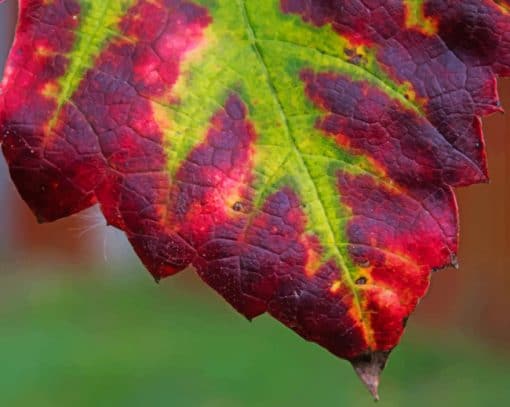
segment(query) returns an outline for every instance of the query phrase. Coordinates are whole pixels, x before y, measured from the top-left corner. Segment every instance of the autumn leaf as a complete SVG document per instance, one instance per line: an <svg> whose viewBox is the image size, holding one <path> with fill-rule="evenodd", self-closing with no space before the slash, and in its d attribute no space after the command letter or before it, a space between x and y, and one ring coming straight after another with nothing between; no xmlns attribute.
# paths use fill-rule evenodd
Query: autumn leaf
<svg viewBox="0 0 510 407"><path fill-rule="evenodd" d="M350 362L376 398L380 374L392 349L397 345L409 315L428 288L431 272L456 264L458 217L453 187L488 181L487 166L480 117L500 110L495 77L510 75L510 6L506 1L480 0L61 0L20 0L20 20L0 91L0 124L4 153L17 189L41 222L54 221L98 203L108 223L124 231L144 264L157 280L193 266L203 280L249 320L267 312L306 339L317 343Z"/></svg>

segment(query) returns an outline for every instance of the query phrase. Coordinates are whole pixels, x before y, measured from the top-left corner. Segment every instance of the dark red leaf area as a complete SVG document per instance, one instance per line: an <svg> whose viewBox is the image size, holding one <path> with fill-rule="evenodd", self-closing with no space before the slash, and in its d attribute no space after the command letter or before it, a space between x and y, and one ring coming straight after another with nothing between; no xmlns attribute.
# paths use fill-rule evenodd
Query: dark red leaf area
<svg viewBox="0 0 510 407"><path fill-rule="evenodd" d="M346 290L332 294L330 287L340 277L339 270L331 263L327 263L313 276L306 274L309 241L304 237L305 219L300 202L291 189L284 188L268 197L261 211L252 211L250 179L252 173L251 152L256 135L248 119L246 107L237 96L231 95L224 108L214 116L206 141L192 152L178 172L171 196L169 222L186 241L197 250L197 255L192 262L202 278L249 320L267 311L306 338L316 341L341 357L353 357L363 351L366 346L362 330L349 315L352 294ZM237 198L229 205L225 205L225 198L232 195Z"/></svg>
<svg viewBox="0 0 510 407"><path fill-rule="evenodd" d="M65 7L61 1L46 7L35 7L28 2L22 2L20 13L24 13L29 17L19 20L18 32L23 33L24 40L18 40L14 51L10 56L12 65L22 68L14 70L11 81L15 86L0 97L0 123L4 131L2 135L3 141L2 147L6 158L9 163L12 179L18 187L24 199L41 219L45 219L50 212L60 213L64 216L72 211L87 207L93 199L90 193L82 190L69 179L76 171L65 175L65 168L61 168L45 159L44 145L45 139L43 124L47 122L50 114L55 108L54 101L44 97L42 93L44 84L55 80L65 73L69 64L67 59L61 55L70 51L74 43L74 35L70 29L78 25L72 16L80 11L77 2L67 1ZM34 54L34 48L54 51L43 55Z"/></svg>
<svg viewBox="0 0 510 407"><path fill-rule="evenodd" d="M494 72L503 76L510 76L510 19L508 14L498 9L494 1L467 0L461 1L427 0L425 4L426 15L439 16L439 34L448 46L455 54L460 56L467 65L474 66L478 65L485 66L492 66ZM510 6L508 0L502 0L506 7Z"/></svg>
<svg viewBox="0 0 510 407"><path fill-rule="evenodd" d="M303 240L304 218L299 200L290 189L284 188L268 198L261 213L236 225L228 224L220 225L199 250L199 256L194 262L201 277L239 311L250 319L266 311L305 338L315 341L340 357L352 358L364 352L367 346L362 329L351 317L352 294L347 288L334 294L330 289L332 283L339 278L339 270L331 263L327 263L313 276L307 276L305 270L307 259L306 245Z"/></svg>
<svg viewBox="0 0 510 407"><path fill-rule="evenodd" d="M366 287L360 291L366 300L375 341L380 349L388 349L398 341L403 329L402 321L413 311L418 301L425 293L429 283L430 271L454 264L457 247L457 211L454 194L449 184L459 183L467 176L474 180L479 171L462 153L452 148L442 135L426 120L413 111L404 110L401 106L375 87L365 82L357 82L337 74L301 72L308 97L326 113L316 125L345 148L368 157L383 168L394 182L365 175L356 176L340 173L338 186L343 205L350 207L353 217L348 223L347 234L350 258L357 265L366 269Z"/></svg>
<svg viewBox="0 0 510 407"><path fill-rule="evenodd" d="M453 185L461 184L467 179L479 181L484 180L484 176L476 164L462 152L452 147L445 137L425 119L413 111L403 109L399 102L391 99L383 92L374 86L364 82L357 82L346 76L324 73L316 74L310 71L303 71L301 76L306 86L306 91L310 99L327 113L316 125L336 140L338 144L359 154L367 155L384 168L388 175L393 179L404 185L412 186L418 184L438 184L445 183Z"/></svg>
<svg viewBox="0 0 510 407"><path fill-rule="evenodd" d="M238 97L231 95L227 101L225 107L214 116L205 142L193 151L179 170L173 190L169 212L178 234L197 250L197 256L192 261L201 277L240 312L251 319L267 311L304 337L322 345L337 355L351 359L365 351L367 346L363 329L351 317L349 311L353 306L353 295L346 284L338 293L330 289L341 274L333 262L326 262L314 276L306 272L309 242L304 235L306 220L300 202L292 190L284 188L269 197L260 212L253 212L249 187L252 168L251 151L256 135L249 121L247 109ZM375 183L369 176L353 176L343 172L338 179L343 204L352 208L353 218L348 227L349 251L354 263L367 267L365 282L358 285L359 294L366 305L365 313L378 350L390 350L399 340L404 322L428 287L430 269L451 263L456 247L456 232L455 203L450 188L414 188L411 194L388 185ZM225 197L233 194L237 197L231 206L225 205Z"/></svg>
<svg viewBox="0 0 510 407"><path fill-rule="evenodd" d="M456 249L456 234L455 203L452 191L448 188L413 190L414 197L386 185L376 183L370 176L356 176L345 173L338 173L338 185L343 203L351 208L353 217L348 226L349 253L354 263L366 268L366 280L367 290L363 293L368 299L368 309L377 312L369 313L376 341L382 347L396 343L403 328L401 323L414 309L417 302L425 293L429 283L430 270L452 263Z"/></svg>
<svg viewBox="0 0 510 407"><path fill-rule="evenodd" d="M128 65L123 67L128 69L126 73L129 77L132 84L139 93L152 99L156 96L161 96L173 86L179 77L180 65L183 56L201 41L203 30L212 22L206 9L184 0L166 0L162 5L155 2L140 1L132 8L121 24L122 31L127 35L137 39L137 43L130 55L132 67Z"/></svg>
<svg viewBox="0 0 510 407"><path fill-rule="evenodd" d="M417 28L405 29L406 9L400 0L375 0L371 1L351 0L339 2L335 0L281 0L282 9L286 12L300 14L305 21L318 26L329 24L340 34L347 36L355 43L367 45L375 49L378 61L390 76L400 83L407 81L411 83L419 98L426 100L426 120L437 129L434 139L442 136L451 146L450 153L454 156L464 155L464 160L459 160L453 168L448 167L452 159L444 167L448 177L444 180L452 185L465 185L485 180L487 176L487 168L480 122L477 116L500 110L496 90L495 74L510 75L510 18L491 0L470 0L462 1L429 0L425 2L425 14L438 22L438 35L430 35ZM419 139L430 137L431 129L424 131L418 128L414 135L421 145L425 142ZM364 112L373 107L373 102L369 97ZM406 133L409 129L398 129ZM422 159L429 160L422 155Z"/></svg>
<svg viewBox="0 0 510 407"><path fill-rule="evenodd" d="M252 124L246 119L247 111L245 106L238 96L231 95L226 102L224 110L219 111L212 119L211 126L204 143L193 150L181 166L175 178L175 184L170 195L171 205L169 212L170 223L179 225L180 232L193 247L200 247L216 225L225 223L234 215L250 211L252 175L253 142L256 136ZM231 196L233 201L228 201Z"/></svg>
<svg viewBox="0 0 510 407"><path fill-rule="evenodd" d="M33 55L33 38L56 42L46 45L50 51L65 53L71 49L74 40L68 30L74 20L69 13L78 14L77 3L57 1L52 6L38 7L36 3L27 5L22 23L26 30L18 36L15 46L16 66L26 66L28 70L18 69L12 82L17 86L5 90L2 123L6 134L3 143L3 150L9 163L12 177L21 194L41 221L51 221L77 212L99 201L108 222L124 230L141 258L156 276L169 274L188 265L195 252L178 234L167 234L162 221L166 209L170 187L166 169L167 159L163 147L163 136L154 116L149 97L157 99L170 90L179 74L179 63L196 39L210 22L206 10L182 1L171 1L163 6L143 1L129 11L122 24L124 37L142 35L136 44L121 39L112 41L100 55L93 69L89 70L71 101L62 106L55 127L48 133L47 128L57 108L55 101L39 94L44 84L63 75L69 64L62 56L51 62L51 56ZM169 36L177 40L180 49L167 48ZM143 75L149 60L152 65L153 75ZM39 20L48 21L48 30L56 35L49 35ZM147 15L151 17L151 31L144 22ZM154 66L156 55L160 62L159 67ZM138 13L144 13L144 18L137 18Z"/></svg>

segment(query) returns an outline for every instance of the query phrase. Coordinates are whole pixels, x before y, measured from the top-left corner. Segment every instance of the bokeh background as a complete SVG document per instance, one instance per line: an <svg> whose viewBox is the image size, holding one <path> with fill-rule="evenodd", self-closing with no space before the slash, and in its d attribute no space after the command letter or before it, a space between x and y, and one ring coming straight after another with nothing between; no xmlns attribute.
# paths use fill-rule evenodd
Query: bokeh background
<svg viewBox="0 0 510 407"><path fill-rule="evenodd" d="M374 405L347 363L337 359L315 345L307 343L265 315L251 324L232 310L189 270L157 286L131 251L122 234L107 227L96 209L50 225L38 225L9 180L3 156L0 160L0 406L218 406L323 406L332 405L369 406ZM435 274L430 292L420 305L399 348L395 350L382 380L382 406L510 406L510 199L510 115L494 115L484 121L490 159L491 183L458 190L461 220L460 270L446 270ZM4 65L16 21L16 0L8 0L0 5L0 73ZM503 104L510 112L510 80L502 80L499 88Z"/></svg>

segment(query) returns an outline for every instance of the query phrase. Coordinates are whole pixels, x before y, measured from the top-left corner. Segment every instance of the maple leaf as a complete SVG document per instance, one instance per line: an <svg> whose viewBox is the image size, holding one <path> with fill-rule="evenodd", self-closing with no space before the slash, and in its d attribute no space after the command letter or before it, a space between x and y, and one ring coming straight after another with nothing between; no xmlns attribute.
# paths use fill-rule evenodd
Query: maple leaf
<svg viewBox="0 0 510 407"><path fill-rule="evenodd" d="M380 374L392 349L397 345L409 315L428 288L431 271L457 264L458 222L454 187L487 181L487 168L480 116L500 110L495 77L510 75L510 7L506 1L478 0L60 0L20 0L20 19L0 92L0 125L4 152L15 186L41 222L54 221L98 203L108 223L124 231L144 264L157 280L193 265L202 279L249 320L267 312L306 339L318 343L336 355L349 360L376 398Z"/></svg>

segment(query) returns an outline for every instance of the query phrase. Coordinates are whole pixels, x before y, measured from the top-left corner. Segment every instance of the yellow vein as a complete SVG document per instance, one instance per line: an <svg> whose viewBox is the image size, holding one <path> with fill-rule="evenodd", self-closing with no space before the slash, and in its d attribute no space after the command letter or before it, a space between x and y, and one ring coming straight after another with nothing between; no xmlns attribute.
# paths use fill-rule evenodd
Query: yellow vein
<svg viewBox="0 0 510 407"><path fill-rule="evenodd" d="M271 77L266 63L263 58L258 44L256 35L248 15L246 8L245 0L237 0L248 37L250 41L256 57L260 64L266 78L267 84L276 105L283 124L284 131L292 146L298 161L300 165L305 171L315 194L315 198L321 205L322 215L326 221L330 238L334 243L334 250L338 260L341 269L345 271L345 276L353 294L354 298L354 302L359 313L361 321L365 328L365 332L371 344L373 340L364 317L359 296L354 284L354 282L346 263L336 244L336 238L330 221L327 215L322 199L308 167L302 156L297 144L290 130L289 124L282 105Z"/></svg>

